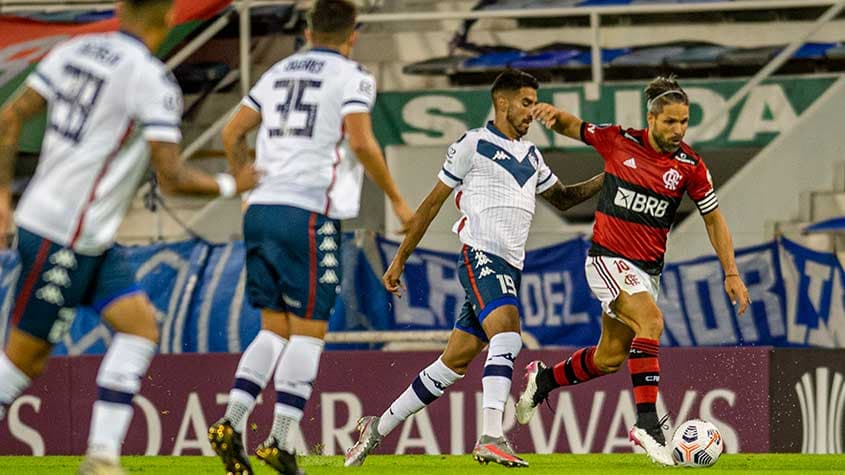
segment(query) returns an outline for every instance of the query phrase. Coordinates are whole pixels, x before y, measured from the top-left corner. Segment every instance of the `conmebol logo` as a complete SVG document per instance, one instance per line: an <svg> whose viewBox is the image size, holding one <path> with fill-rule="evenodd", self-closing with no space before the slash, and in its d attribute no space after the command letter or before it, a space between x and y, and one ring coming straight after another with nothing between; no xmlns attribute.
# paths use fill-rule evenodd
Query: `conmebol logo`
<svg viewBox="0 0 845 475"><path fill-rule="evenodd" d="M841 373L832 371L827 367L817 367L815 371L815 380L810 372L804 373L795 388L801 409L803 438L802 447L802 453L842 453L843 413L843 407L845 403L845 379Z"/></svg>

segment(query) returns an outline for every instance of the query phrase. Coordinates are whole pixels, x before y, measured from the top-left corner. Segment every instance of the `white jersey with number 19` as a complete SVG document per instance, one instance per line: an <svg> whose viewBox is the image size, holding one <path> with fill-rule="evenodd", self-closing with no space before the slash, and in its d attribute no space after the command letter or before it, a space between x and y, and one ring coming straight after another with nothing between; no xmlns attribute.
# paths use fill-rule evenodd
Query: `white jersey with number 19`
<svg viewBox="0 0 845 475"><path fill-rule="evenodd" d="M54 48L28 78L26 84L48 101L47 125L37 169L16 210L15 221L18 226L82 254L97 255L109 248L148 164L147 141L178 143L181 139L180 127L182 107L181 92L173 77L159 60L153 56L141 40L123 31L79 36Z"/></svg>
<svg viewBox="0 0 845 475"><path fill-rule="evenodd" d="M265 174L257 188L250 192L248 199L249 204L288 205L323 214L335 219L354 218L359 212L363 169L349 149L344 136L343 119L346 114L370 112L376 97L376 86L373 77L355 62L330 49L314 48L286 58L273 66L260 78L242 104L261 113L261 124L257 135L256 168Z"/></svg>

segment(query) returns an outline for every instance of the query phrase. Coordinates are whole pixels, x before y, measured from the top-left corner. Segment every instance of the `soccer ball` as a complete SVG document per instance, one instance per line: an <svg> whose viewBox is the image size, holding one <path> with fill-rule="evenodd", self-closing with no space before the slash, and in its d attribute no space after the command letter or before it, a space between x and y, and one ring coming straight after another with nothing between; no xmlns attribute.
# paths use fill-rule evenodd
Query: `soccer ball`
<svg viewBox="0 0 845 475"><path fill-rule="evenodd" d="M716 463L723 450L723 442L720 434L715 425L709 422L695 419L680 424L675 431L672 441L672 452L673 458L678 465L689 467L707 467Z"/></svg>

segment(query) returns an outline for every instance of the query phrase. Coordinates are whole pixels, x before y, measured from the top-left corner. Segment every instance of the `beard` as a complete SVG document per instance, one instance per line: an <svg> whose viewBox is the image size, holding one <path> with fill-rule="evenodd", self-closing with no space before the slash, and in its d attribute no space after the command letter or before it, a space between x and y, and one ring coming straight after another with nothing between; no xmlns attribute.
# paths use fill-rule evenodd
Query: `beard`
<svg viewBox="0 0 845 475"><path fill-rule="evenodd" d="M523 120L519 120L513 116L509 112L506 117L508 121L513 128L519 135L517 138L521 138L522 136L526 135L531 124L530 121L526 122Z"/></svg>
<svg viewBox="0 0 845 475"><path fill-rule="evenodd" d="M670 141L664 140L660 137L654 134L654 139L658 146L662 152L667 153L673 152L678 149L679 145L677 146Z"/></svg>

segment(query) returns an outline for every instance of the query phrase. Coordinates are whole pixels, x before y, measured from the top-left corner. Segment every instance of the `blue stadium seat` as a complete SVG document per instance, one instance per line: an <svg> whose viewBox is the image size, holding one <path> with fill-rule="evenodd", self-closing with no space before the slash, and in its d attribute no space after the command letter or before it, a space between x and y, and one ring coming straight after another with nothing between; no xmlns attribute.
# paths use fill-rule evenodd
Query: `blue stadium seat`
<svg viewBox="0 0 845 475"><path fill-rule="evenodd" d="M667 58L682 53L686 48L683 46L669 46L663 45L661 46L647 47L635 50L631 53L619 56L609 63L613 66L638 66L657 67L662 66Z"/></svg>
<svg viewBox="0 0 845 475"><path fill-rule="evenodd" d="M529 0L523 8L562 8L573 7L577 5L582 0Z"/></svg>
<svg viewBox="0 0 845 475"><path fill-rule="evenodd" d="M524 56L525 52L514 50L509 51L495 52L480 55L477 57L465 60L459 69L464 70L478 70L501 69L508 67L508 65Z"/></svg>
<svg viewBox="0 0 845 475"><path fill-rule="evenodd" d="M629 54L632 50L629 48L610 48L601 50L601 58L602 64L608 64L617 58ZM588 66L592 65L592 53L590 50L586 50L580 54L580 55L569 62L569 66Z"/></svg>
<svg viewBox="0 0 845 475"><path fill-rule="evenodd" d="M453 55L449 56L438 57L405 65L402 69L403 74L418 75L446 75L451 74L462 64L472 56L467 55Z"/></svg>
<svg viewBox="0 0 845 475"><path fill-rule="evenodd" d="M731 48L723 54L719 59L720 66L762 66L772 59L783 47L781 46L764 46L766 47L746 48Z"/></svg>
<svg viewBox="0 0 845 475"><path fill-rule="evenodd" d="M491 4L485 5L480 10L504 10L519 9L526 8L526 5L532 0L498 0L500 1Z"/></svg>
<svg viewBox="0 0 845 475"><path fill-rule="evenodd" d="M528 54L510 63L511 67L519 69L545 69L563 66L583 53L582 49L568 49L553 51L549 51L532 54Z"/></svg>
<svg viewBox="0 0 845 475"><path fill-rule="evenodd" d="M633 0L583 0L576 5L580 7L595 6L608 6L625 5L629 5Z"/></svg>
<svg viewBox="0 0 845 475"><path fill-rule="evenodd" d="M814 43L810 42L803 45L793 54L792 58L797 59L802 59L817 60L825 58L827 51L835 47L836 43Z"/></svg>
<svg viewBox="0 0 845 475"><path fill-rule="evenodd" d="M670 65L682 68L699 68L714 67L718 66L719 58L730 48L720 45L704 45L700 46L695 46L687 48L675 55L668 56L665 60Z"/></svg>

